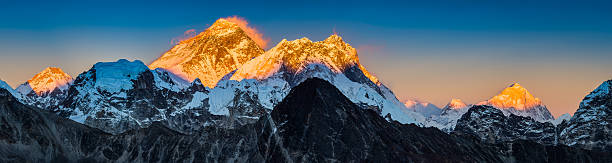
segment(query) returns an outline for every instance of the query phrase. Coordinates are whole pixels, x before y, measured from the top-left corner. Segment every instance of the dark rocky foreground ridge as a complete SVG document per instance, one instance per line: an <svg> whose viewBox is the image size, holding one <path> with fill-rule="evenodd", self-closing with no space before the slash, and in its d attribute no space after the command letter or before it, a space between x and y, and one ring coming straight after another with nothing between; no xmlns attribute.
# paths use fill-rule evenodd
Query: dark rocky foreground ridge
<svg viewBox="0 0 612 163"><path fill-rule="evenodd" d="M348 99L337 89L326 81L317 78L307 80L292 89L285 99L277 105L270 114L266 114L255 123L231 129L208 126L199 132L188 135L177 132L160 123L154 123L147 128L133 130L116 135L109 134L42 110L21 104L5 90L0 89L0 162L352 162L360 161L373 162L611 162L610 153L595 152L564 146L547 146L532 142L519 140L510 143L496 144L480 143L479 139L468 135L449 135L434 128L421 128L414 125L406 125L395 122L388 122L372 110L362 109Z"/></svg>

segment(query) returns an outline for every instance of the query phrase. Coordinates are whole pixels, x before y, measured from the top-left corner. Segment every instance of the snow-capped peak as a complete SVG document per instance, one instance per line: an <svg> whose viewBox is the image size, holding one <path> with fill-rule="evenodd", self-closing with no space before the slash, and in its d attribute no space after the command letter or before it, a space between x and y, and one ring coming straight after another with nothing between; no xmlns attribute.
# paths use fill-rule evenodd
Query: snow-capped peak
<svg viewBox="0 0 612 163"><path fill-rule="evenodd" d="M73 82L73 78L67 74L59 68L53 67L48 67L42 71L29 80L25 83L19 86L17 89L21 93L25 95L33 91L39 96L57 89L63 90L67 89L69 85Z"/></svg>
<svg viewBox="0 0 612 163"><path fill-rule="evenodd" d="M127 90L132 88L132 80L136 80L140 73L144 72L149 70L147 66L140 60L136 60L131 62L125 59L121 59L116 62L98 62L91 68L95 70L95 88L102 90L105 90L109 92L117 92L121 90Z"/></svg>
<svg viewBox="0 0 612 163"><path fill-rule="evenodd" d="M404 104L405 107L409 110L419 113L425 117L429 117L433 115L439 115L442 111L441 109L436 106L432 104L427 102L423 102L415 100L407 100Z"/></svg>
<svg viewBox="0 0 612 163"><path fill-rule="evenodd" d="M445 108L454 109L459 109L466 108L467 106L461 99L457 99L453 98L447 105Z"/></svg>
<svg viewBox="0 0 612 163"><path fill-rule="evenodd" d="M239 81L243 79L256 79L260 80L265 79L277 72L283 67L294 73L298 73L311 64L320 64L324 65L336 73L342 73L345 69L357 64L364 74L374 83L379 84L378 80L365 69L359 62L356 50L348 44L344 42L340 36L336 35L332 35L323 41L313 42L306 37L292 41L288 41L284 39L274 47L260 56L246 63L239 69L238 69L230 79Z"/></svg>
<svg viewBox="0 0 612 163"><path fill-rule="evenodd" d="M213 88L222 77L240 67L246 62L264 53L264 50L254 41L236 24L230 21L223 19L219 19L211 26L203 32L192 38L182 41L149 65L150 69L163 68L175 74L188 81L192 81L196 78L199 78L205 86Z"/></svg>
<svg viewBox="0 0 612 163"><path fill-rule="evenodd" d="M533 96L523 87L519 83L514 83L506 88L499 94L488 100L488 104L489 104L498 108L513 108L517 110L523 110L541 105L542 105L541 100Z"/></svg>
<svg viewBox="0 0 612 163"><path fill-rule="evenodd" d="M536 98L532 95L523 87L517 83L513 83L499 94L486 101L481 102L476 105L489 105L499 109L507 116L511 114L517 115L525 117L530 117L537 121L542 122L553 120L554 118L550 112L545 105L543 105L540 99Z"/></svg>

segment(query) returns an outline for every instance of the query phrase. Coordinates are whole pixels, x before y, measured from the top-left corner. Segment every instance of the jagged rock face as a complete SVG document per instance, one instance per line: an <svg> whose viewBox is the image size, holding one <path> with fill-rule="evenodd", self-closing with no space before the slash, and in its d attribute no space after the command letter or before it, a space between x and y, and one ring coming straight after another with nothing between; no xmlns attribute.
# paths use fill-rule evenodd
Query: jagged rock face
<svg viewBox="0 0 612 163"><path fill-rule="evenodd" d="M163 68L180 76L189 81L199 78L204 85L211 88L215 87L217 83L222 77L240 67L246 62L264 53L264 50L255 43L237 24L223 19L219 19L213 25L203 32L192 38L182 41L149 65L150 69Z"/></svg>
<svg viewBox="0 0 612 163"><path fill-rule="evenodd" d="M573 162L608 162L612 161L612 157L609 152L593 151L586 150L578 148L574 148L563 145L552 146L539 144L535 142L531 141L522 140L518 140L513 142L508 145L512 152L510 159L506 162Z"/></svg>
<svg viewBox="0 0 612 163"><path fill-rule="evenodd" d="M528 117L517 116L513 114L509 116L505 116L502 111L491 106L483 105L477 105L471 107L457 122L454 132L465 134L470 134L479 137L483 142L490 143L500 143L509 142L520 139L534 141L545 144L557 144L557 129L551 122L541 123Z"/></svg>
<svg viewBox="0 0 612 163"><path fill-rule="evenodd" d="M97 64L90 70L78 76L73 85L68 91L66 99L59 106L55 106L52 110L62 116L93 127L101 129L107 132L116 134L129 130L148 126L155 121L162 121L174 127L180 131L192 131L191 125L201 129L202 124L216 117L208 112L206 103L208 91L203 87L196 84L192 85L184 81L180 81L170 73L162 70L150 70L140 61L130 62L126 60L120 60L116 62L102 62Z"/></svg>
<svg viewBox="0 0 612 163"><path fill-rule="evenodd" d="M499 151L505 149L482 144L462 137L448 135L434 129L388 122L371 110L361 109L351 102L329 83L319 79L307 80L291 92L270 115L266 115L253 124L249 124L236 128L226 128L213 125L206 127L198 132L187 135L171 130L161 123L154 123L145 128L130 131L116 135L112 135L38 109L21 104L5 90L0 90L0 162L259 162L292 161L299 162L330 161L349 162L353 161L410 162L497 162L517 160L526 161L537 161L534 159L604 162L610 162L610 155L606 153L598 153L565 147L549 147L527 142L516 142L510 151ZM522 149L534 148L546 149L546 153L536 153ZM535 153L539 157L530 157Z"/></svg>
<svg viewBox="0 0 612 163"><path fill-rule="evenodd" d="M112 135L104 132L55 115L55 114L27 106L20 103L15 99L7 95L6 91L0 89L0 145L0 162L211 162L215 161L228 162L245 162L263 160L259 157L257 146L257 135L253 126L245 126L239 129L232 129L208 127L192 135L185 135L170 129L158 122L151 124L146 128L130 131L117 135Z"/></svg>
<svg viewBox="0 0 612 163"><path fill-rule="evenodd" d="M561 133L562 142L571 146L576 146L588 149L594 149L612 151L612 80L608 80L602 84L583 99L575 113Z"/></svg>
<svg viewBox="0 0 612 163"><path fill-rule="evenodd" d="M59 89L59 88L52 91L39 95L34 92L36 91L29 91L29 93L22 93L22 97L20 100L24 103L30 105L35 106L39 108L47 110L54 106L56 106L65 99L68 91L68 89ZM26 88L27 86L28 88L27 83L26 83L18 87L22 90Z"/></svg>

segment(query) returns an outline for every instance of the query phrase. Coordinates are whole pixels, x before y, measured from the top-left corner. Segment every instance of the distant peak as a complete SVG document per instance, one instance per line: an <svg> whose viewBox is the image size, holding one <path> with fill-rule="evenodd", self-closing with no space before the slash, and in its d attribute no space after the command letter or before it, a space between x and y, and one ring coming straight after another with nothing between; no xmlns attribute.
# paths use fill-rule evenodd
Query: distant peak
<svg viewBox="0 0 612 163"><path fill-rule="evenodd" d="M513 83L508 87L504 89L501 93L488 100L488 104L492 105L498 108L513 108L518 110L522 110L530 108L541 105L541 101L539 98L535 98L528 90L517 83Z"/></svg>
<svg viewBox="0 0 612 163"><path fill-rule="evenodd" d="M29 86L37 95L41 95L52 91L56 89L56 88L65 89L73 80L71 76L65 73L62 69L55 67L47 67L42 71L37 74L27 82Z"/></svg>
<svg viewBox="0 0 612 163"><path fill-rule="evenodd" d="M456 99L455 98L451 99L451 100L447 106L449 108L454 109L458 109L467 107L467 105L460 99Z"/></svg>

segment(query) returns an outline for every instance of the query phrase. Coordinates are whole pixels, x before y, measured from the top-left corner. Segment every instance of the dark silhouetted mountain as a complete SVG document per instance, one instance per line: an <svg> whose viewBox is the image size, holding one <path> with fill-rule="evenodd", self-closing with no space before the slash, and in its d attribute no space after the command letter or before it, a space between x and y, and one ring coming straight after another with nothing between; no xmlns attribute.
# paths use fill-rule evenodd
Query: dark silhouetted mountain
<svg viewBox="0 0 612 163"><path fill-rule="evenodd" d="M612 79L604 82L583 99L573 117L569 121L560 134L563 143L573 146L577 146L588 149L597 149L601 150L612 151Z"/></svg>

